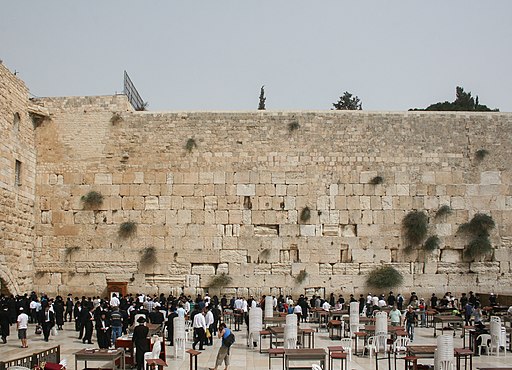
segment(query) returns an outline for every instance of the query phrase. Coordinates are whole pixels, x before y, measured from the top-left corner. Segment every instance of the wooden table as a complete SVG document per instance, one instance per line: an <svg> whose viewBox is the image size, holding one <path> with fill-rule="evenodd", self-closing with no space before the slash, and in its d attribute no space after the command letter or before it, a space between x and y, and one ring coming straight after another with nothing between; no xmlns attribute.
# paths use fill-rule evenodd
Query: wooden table
<svg viewBox="0 0 512 370"><path fill-rule="evenodd" d="M454 353L456 360L456 368L457 370L461 370L461 359L464 358L464 369L467 370L467 360L469 356L470 366L469 370L473 370L473 351L469 349L463 348L456 348L454 349Z"/></svg>
<svg viewBox="0 0 512 370"><path fill-rule="evenodd" d="M308 366L310 367L312 362L319 361L322 368L325 369L326 351L322 348L311 348L313 349L305 348L300 349L285 349L285 370L294 369L290 365L290 361L299 362L308 362Z"/></svg>
<svg viewBox="0 0 512 370"><path fill-rule="evenodd" d="M125 361L124 350L122 349L106 350L108 349L82 349L74 354L75 356L75 369L79 369L78 365L78 361L85 361L85 368L88 368L87 363L88 361L93 362L91 361L112 362L112 369L117 368L116 363L117 360L120 360L120 369L125 370Z"/></svg>
<svg viewBox="0 0 512 370"><path fill-rule="evenodd" d="M273 316L275 317L267 318L263 318L263 321L264 325L268 326L271 324L275 326L280 326L286 323L286 317L278 316Z"/></svg>
<svg viewBox="0 0 512 370"><path fill-rule="evenodd" d="M430 358L434 357L435 350L437 349L437 345L408 345L407 348L408 354L419 358Z"/></svg>
<svg viewBox="0 0 512 370"><path fill-rule="evenodd" d="M434 339L437 335L437 324L440 323L441 325L441 333L444 334L444 325L447 324L454 324L454 327L457 323L461 328L464 324L464 321L462 317L460 317L452 315L436 315L438 316L434 316L433 320L434 334ZM453 335L455 336L455 326Z"/></svg>

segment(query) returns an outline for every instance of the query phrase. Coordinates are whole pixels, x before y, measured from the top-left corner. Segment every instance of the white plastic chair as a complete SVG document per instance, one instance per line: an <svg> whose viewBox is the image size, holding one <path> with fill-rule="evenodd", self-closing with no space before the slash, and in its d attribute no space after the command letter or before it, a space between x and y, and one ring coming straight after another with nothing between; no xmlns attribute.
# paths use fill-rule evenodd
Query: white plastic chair
<svg viewBox="0 0 512 370"><path fill-rule="evenodd" d="M347 352L348 352L348 356L350 363L352 360L352 339L350 338L342 338L341 341L341 346L342 346L344 351Z"/></svg>
<svg viewBox="0 0 512 370"><path fill-rule="evenodd" d="M383 350L386 354L388 350L387 341L388 336L387 333L376 333L376 335L369 338L367 344L365 348L369 350L370 361L372 358L372 352L375 352L375 354L379 353Z"/></svg>
<svg viewBox="0 0 512 370"><path fill-rule="evenodd" d="M173 340L174 344L175 358L177 358L181 353L181 357L184 358L185 354L186 333L185 328L185 319L181 317L175 317L173 321L174 329L174 335Z"/></svg>
<svg viewBox="0 0 512 370"><path fill-rule="evenodd" d="M476 338L477 343L480 338L480 343L478 346L478 352L480 356L483 348L487 349L486 350L486 353L489 354L490 350L490 346L489 346L491 339L491 335L489 334L481 334Z"/></svg>
<svg viewBox="0 0 512 370"><path fill-rule="evenodd" d="M146 352L144 355L144 360L153 359L157 359L160 357L161 347L161 341L159 337L155 337L157 338L154 338L153 348L151 352Z"/></svg>
<svg viewBox="0 0 512 370"><path fill-rule="evenodd" d="M400 336L394 341L392 349L395 365L395 370L396 368L396 360L398 355L401 354L407 354L407 347L410 343L410 339L407 337L404 337Z"/></svg>
<svg viewBox="0 0 512 370"><path fill-rule="evenodd" d="M321 366L317 364L312 364L311 367L312 370L323 370Z"/></svg>

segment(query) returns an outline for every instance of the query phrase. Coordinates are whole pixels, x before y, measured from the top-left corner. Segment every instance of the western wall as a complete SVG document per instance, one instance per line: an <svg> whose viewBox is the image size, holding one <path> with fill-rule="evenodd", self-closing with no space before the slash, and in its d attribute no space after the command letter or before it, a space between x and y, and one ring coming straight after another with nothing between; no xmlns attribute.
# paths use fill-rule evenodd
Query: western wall
<svg viewBox="0 0 512 370"><path fill-rule="evenodd" d="M108 282L127 282L130 292L198 293L203 291L247 294L332 292L367 293L366 275L377 267L390 264L404 274L404 283L394 291L423 293L451 291L512 292L512 178L511 157L512 117L511 113L315 111L294 112L262 111L234 112L135 112L124 95L28 99L26 86L0 64L1 143L1 170L0 253L2 286L14 293L35 289L49 293L103 294ZM463 250L468 240L456 230L478 212L491 215L497 226L491 231L492 253L470 262L463 259ZM441 247L430 253L417 246L407 253L402 220L412 210L425 211L429 217L429 235L439 235ZM89 206L81 198L93 190L104 196L102 204ZM15 160L20 158L24 169L22 186L15 186ZM13 131L13 115L17 110L23 119L19 138ZM130 221L137 227L131 235L119 236L122 223ZM224 287L212 287L213 278L225 274L232 279ZM453 213L437 218L436 213L443 204L450 207ZM479 159L475 153L484 149L488 155ZM381 177L382 183L371 184L376 177ZM307 206L309 218L302 217Z"/></svg>

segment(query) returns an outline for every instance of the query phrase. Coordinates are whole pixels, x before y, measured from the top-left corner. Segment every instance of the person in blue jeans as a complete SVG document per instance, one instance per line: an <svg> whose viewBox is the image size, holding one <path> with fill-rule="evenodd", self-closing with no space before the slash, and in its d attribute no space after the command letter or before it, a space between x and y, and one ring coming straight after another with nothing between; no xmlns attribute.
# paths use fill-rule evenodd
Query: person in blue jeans
<svg viewBox="0 0 512 370"><path fill-rule="evenodd" d="M405 314L405 323L407 333L410 340L413 341L414 337L414 327L416 323L417 319L416 313L413 308L412 306L408 306L408 309Z"/></svg>
<svg viewBox="0 0 512 370"><path fill-rule="evenodd" d="M123 319L122 315L120 312L118 307L113 307L113 310L110 316L111 330L112 328L111 336L111 340L113 345L115 346L116 339L122 335Z"/></svg>

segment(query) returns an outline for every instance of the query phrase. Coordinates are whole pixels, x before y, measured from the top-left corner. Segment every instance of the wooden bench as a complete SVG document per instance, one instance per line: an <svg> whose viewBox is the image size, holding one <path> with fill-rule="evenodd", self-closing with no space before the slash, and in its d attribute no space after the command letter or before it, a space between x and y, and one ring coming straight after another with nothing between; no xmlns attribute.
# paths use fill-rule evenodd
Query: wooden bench
<svg viewBox="0 0 512 370"><path fill-rule="evenodd" d="M197 356L202 353L202 352L194 350L195 349L189 349L185 351L190 354L190 370L196 369L195 370L199 369L198 368L197 363ZM194 362L194 367L193 365Z"/></svg>
<svg viewBox="0 0 512 370"><path fill-rule="evenodd" d="M156 366L158 370L163 370L163 368L167 366L166 362L161 359L146 359L146 370L155 370Z"/></svg>
<svg viewBox="0 0 512 370"><path fill-rule="evenodd" d="M330 367L328 368L332 370L334 368L333 365L334 360L338 359L341 361L341 365L340 369L344 370L342 369L348 370L347 367L348 369L347 353L343 352L331 352L329 356Z"/></svg>

